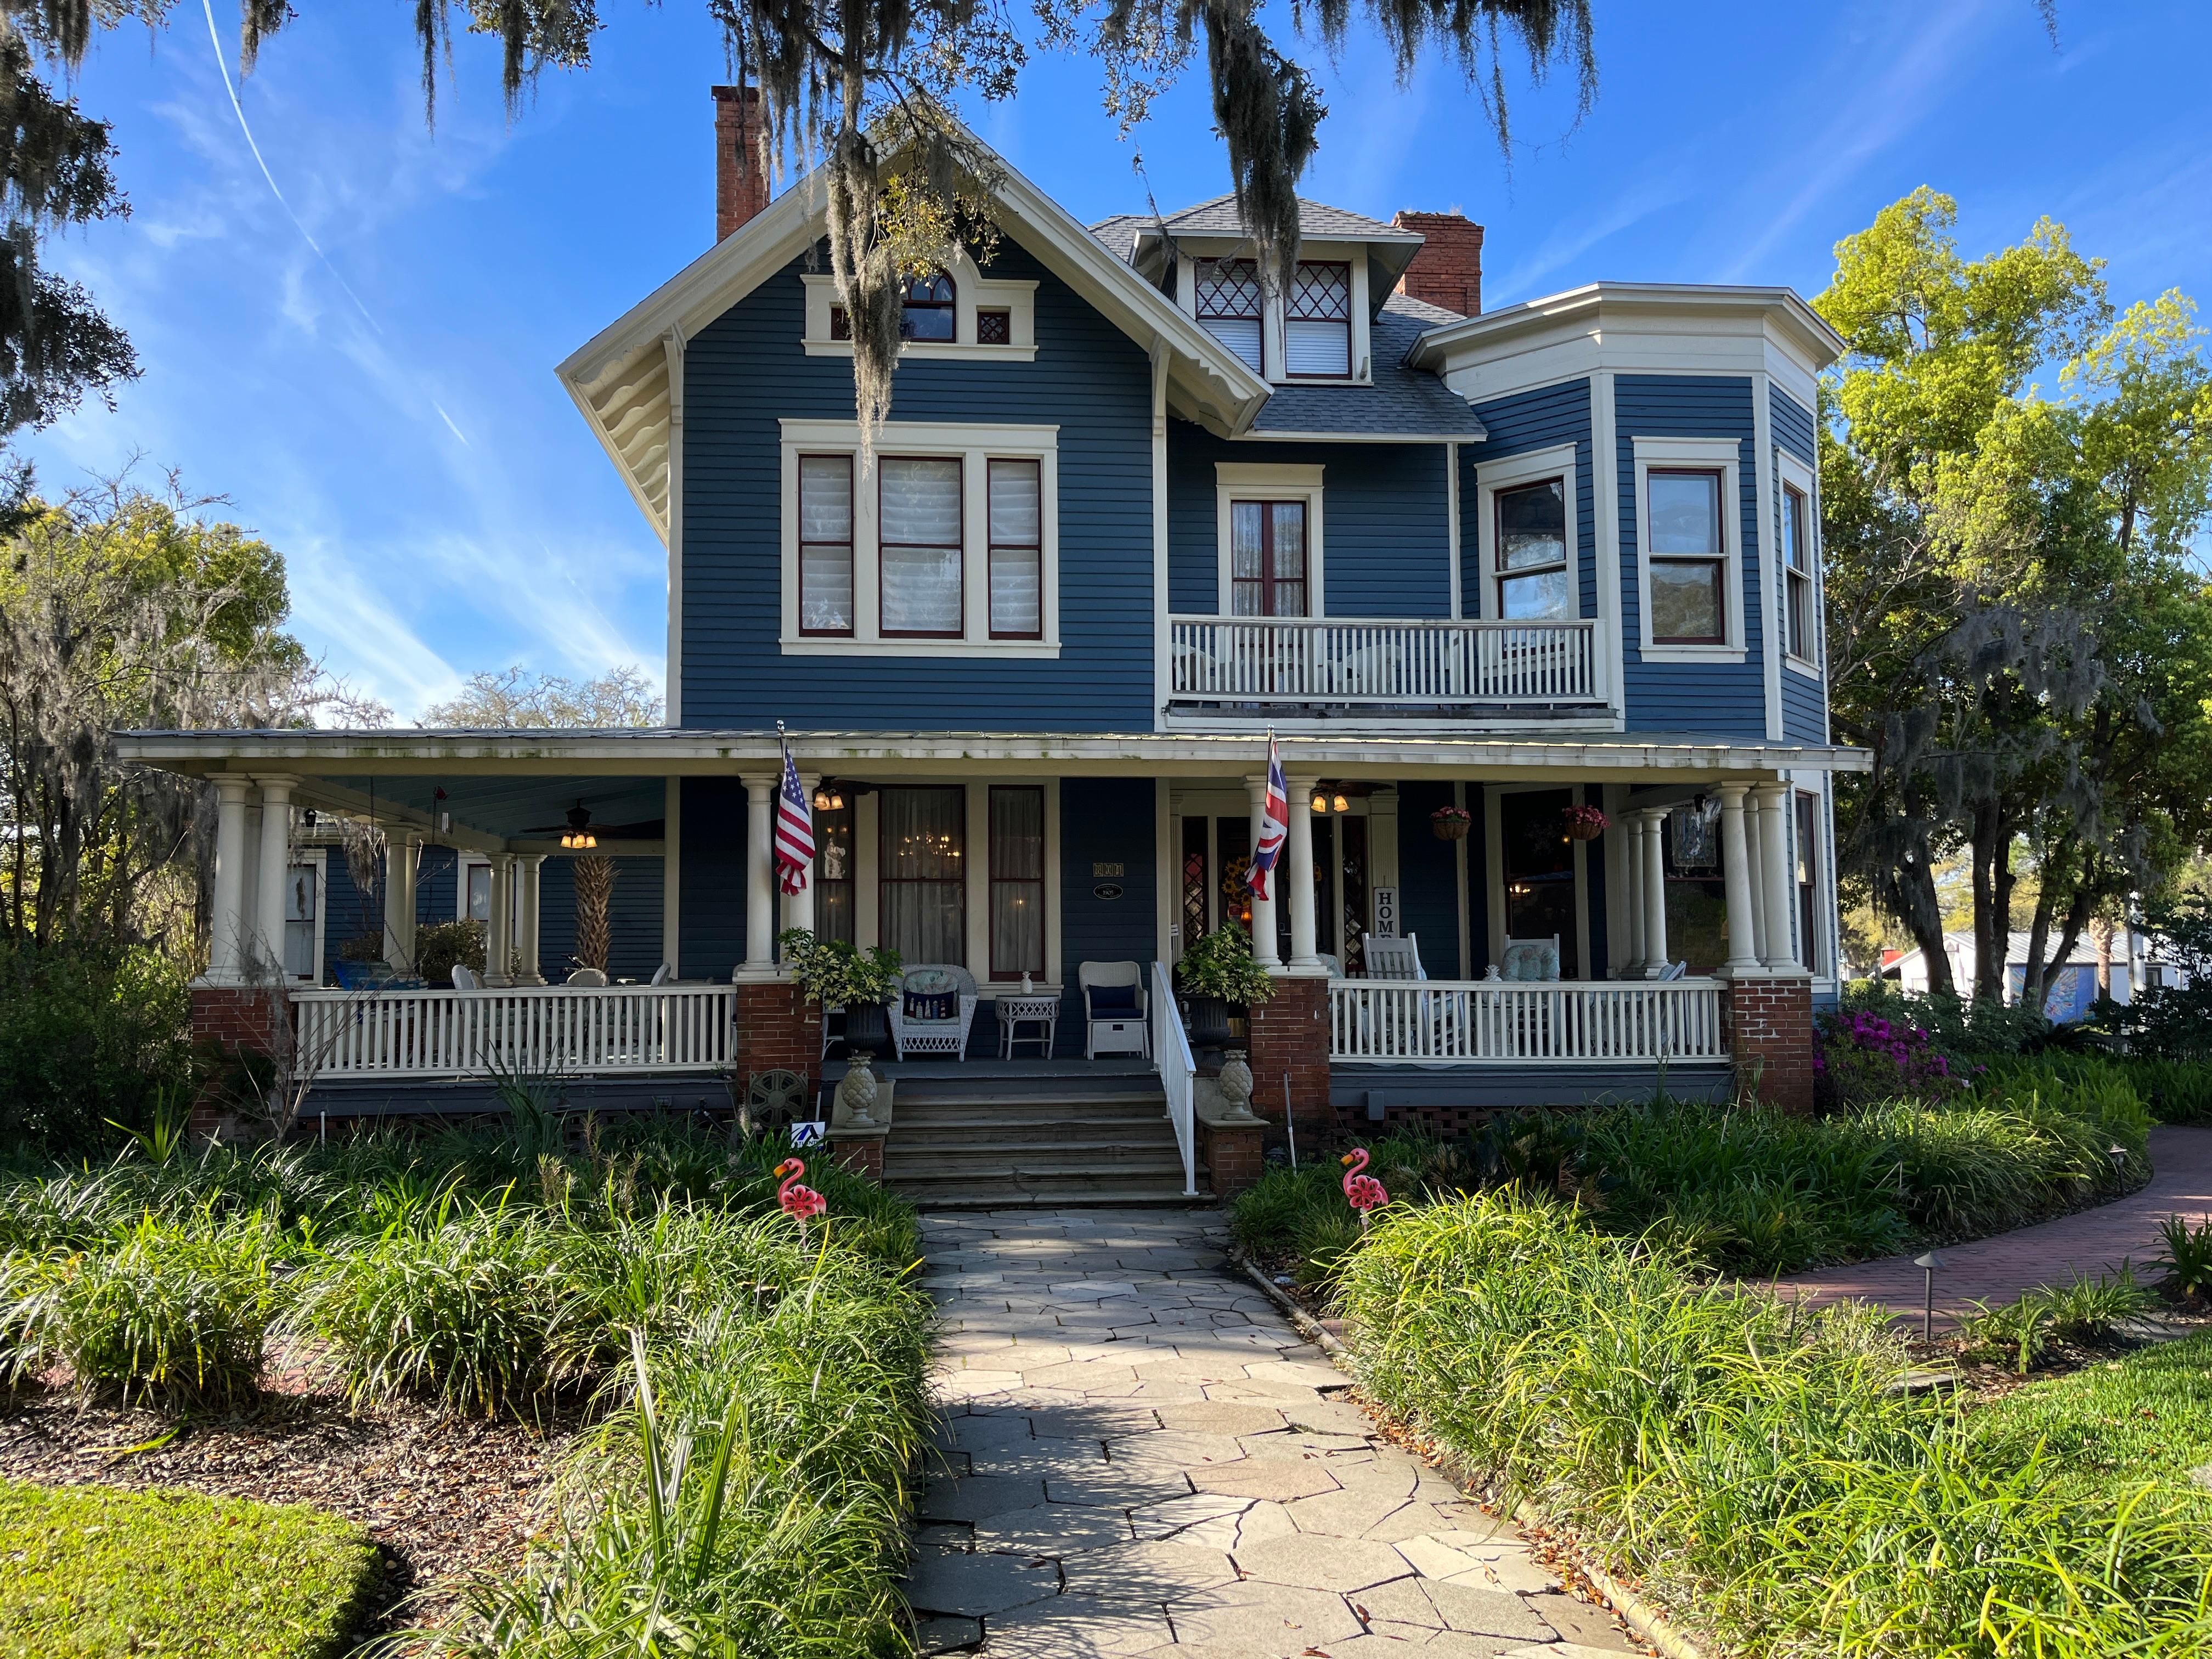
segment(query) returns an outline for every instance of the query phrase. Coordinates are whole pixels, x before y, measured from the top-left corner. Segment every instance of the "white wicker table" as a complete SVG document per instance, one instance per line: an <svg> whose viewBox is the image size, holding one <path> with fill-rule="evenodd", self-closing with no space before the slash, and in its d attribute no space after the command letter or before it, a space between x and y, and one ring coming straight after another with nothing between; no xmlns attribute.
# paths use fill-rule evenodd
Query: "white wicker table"
<svg viewBox="0 0 2212 1659"><path fill-rule="evenodd" d="M1024 996L1017 995L999 997L996 1003L1001 1059L1011 1060L1015 1042L1042 1042L1042 1058L1051 1058L1062 1003L1058 996L1042 995ZM1018 1038L1015 1029L1021 1024L1042 1025L1042 1034Z"/></svg>

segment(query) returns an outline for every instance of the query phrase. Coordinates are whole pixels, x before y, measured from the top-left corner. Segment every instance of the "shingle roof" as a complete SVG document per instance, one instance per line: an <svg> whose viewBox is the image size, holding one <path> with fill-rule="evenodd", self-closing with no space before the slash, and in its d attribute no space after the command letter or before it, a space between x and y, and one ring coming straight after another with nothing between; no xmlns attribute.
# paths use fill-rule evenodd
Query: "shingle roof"
<svg viewBox="0 0 2212 1659"><path fill-rule="evenodd" d="M1150 215L1118 215L1089 227L1092 234L1105 246L1115 257L1127 263L1133 258L1134 238L1144 227L1153 222Z"/></svg>
<svg viewBox="0 0 2212 1659"><path fill-rule="evenodd" d="M1469 404L1430 372L1407 368L1403 361L1416 337L1438 323L1460 320L1455 314L1403 295L1391 295L1370 325L1371 385L1333 386L1297 385L1277 387L1254 421L1252 433L1349 434L1479 440L1487 434Z"/></svg>
<svg viewBox="0 0 2212 1659"><path fill-rule="evenodd" d="M1414 239L1419 235L1357 214L1302 198L1299 201L1299 230L1302 237L1364 240L1379 237L1401 240ZM1243 234L1243 226L1232 195L1225 195L1165 216L1164 222L1170 232L1200 234Z"/></svg>

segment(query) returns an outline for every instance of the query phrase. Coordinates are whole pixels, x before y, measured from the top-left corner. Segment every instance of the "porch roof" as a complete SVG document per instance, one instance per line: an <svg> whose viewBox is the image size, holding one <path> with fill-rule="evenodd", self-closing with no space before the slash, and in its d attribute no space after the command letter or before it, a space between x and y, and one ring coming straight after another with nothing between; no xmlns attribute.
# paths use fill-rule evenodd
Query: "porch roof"
<svg viewBox="0 0 2212 1659"><path fill-rule="evenodd" d="M773 770L785 739L771 730L641 729L130 731L116 734L120 758L189 775L282 772L400 796L477 774L536 781L521 796L534 823L557 823L556 799L586 781L612 790L616 781ZM1393 779L1409 771L1501 781L1571 773L1583 781L1656 784L1682 775L1761 777L1788 770L1864 771L1871 763L1865 750L1686 733L1606 736L1376 735L1352 732L1280 736L1285 766L1346 778ZM1104 775L1199 777L1238 775L1265 768L1267 740L1264 733L1050 733L962 732L819 731L789 733L792 756L810 771L945 776L1024 769ZM606 797L606 822L660 816L657 787L652 801Z"/></svg>

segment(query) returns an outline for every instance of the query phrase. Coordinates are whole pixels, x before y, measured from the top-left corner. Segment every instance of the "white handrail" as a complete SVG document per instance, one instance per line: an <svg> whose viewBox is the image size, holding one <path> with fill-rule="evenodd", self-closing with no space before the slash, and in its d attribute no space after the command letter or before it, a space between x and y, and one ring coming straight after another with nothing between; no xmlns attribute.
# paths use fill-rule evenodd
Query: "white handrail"
<svg viewBox="0 0 2212 1659"><path fill-rule="evenodd" d="M1198 700L1395 704L1554 703L1602 701L1604 688L1595 620L1526 622L1273 618L1186 615L1170 617L1171 696Z"/></svg>
<svg viewBox="0 0 2212 1659"><path fill-rule="evenodd" d="M1334 1061L1392 1061L1431 1066L1504 1061L1528 1065L1720 1060L1728 1058L1720 981L1706 978L1668 981L1418 981L1333 980L1329 987L1331 1057Z"/></svg>
<svg viewBox="0 0 2212 1659"><path fill-rule="evenodd" d="M479 989L297 990L291 994L298 1012L297 1053L319 1078L475 1076L495 1067L585 1075L708 1069L727 1064L733 1053L734 988L727 986L524 987Z"/></svg>
<svg viewBox="0 0 2212 1659"><path fill-rule="evenodd" d="M1176 1000L1171 976L1165 965L1156 960L1152 963L1150 1017L1152 1048L1182 1162L1185 1182L1184 1196L1195 1196L1194 1064Z"/></svg>

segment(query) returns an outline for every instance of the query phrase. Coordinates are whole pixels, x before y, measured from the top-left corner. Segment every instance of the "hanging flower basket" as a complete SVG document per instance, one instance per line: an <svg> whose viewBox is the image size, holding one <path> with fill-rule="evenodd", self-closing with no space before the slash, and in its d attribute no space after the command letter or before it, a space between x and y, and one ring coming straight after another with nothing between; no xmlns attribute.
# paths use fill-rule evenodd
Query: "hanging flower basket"
<svg viewBox="0 0 2212 1659"><path fill-rule="evenodd" d="M1454 805L1448 805L1436 810L1431 816L1432 830L1437 839L1448 842L1462 840L1468 836L1471 823L1470 815L1465 809Z"/></svg>
<svg viewBox="0 0 2212 1659"><path fill-rule="evenodd" d="M1570 805L1563 810L1563 824L1566 836L1572 841L1589 842L1597 839L1607 827L1608 821L1601 809L1591 805Z"/></svg>

